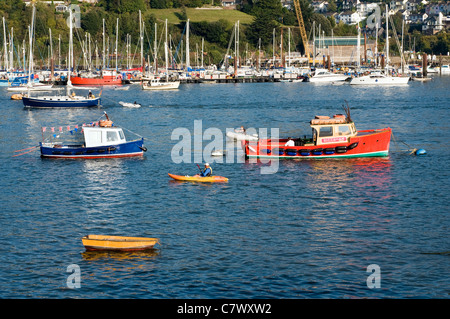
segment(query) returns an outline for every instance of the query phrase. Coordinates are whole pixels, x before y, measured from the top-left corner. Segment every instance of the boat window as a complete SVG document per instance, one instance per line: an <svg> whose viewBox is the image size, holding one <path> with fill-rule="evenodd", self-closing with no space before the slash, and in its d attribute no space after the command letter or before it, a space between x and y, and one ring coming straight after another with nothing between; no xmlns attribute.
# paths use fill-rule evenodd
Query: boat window
<svg viewBox="0 0 450 319"><path fill-rule="evenodd" d="M114 142L119 140L118 136L116 131L108 131L107 134L107 142Z"/></svg>
<svg viewBox="0 0 450 319"><path fill-rule="evenodd" d="M322 126L324 127L320 127L320 131L319 136L322 137L333 136L333 127L331 126Z"/></svg>
<svg viewBox="0 0 450 319"><path fill-rule="evenodd" d="M119 131L119 135L121 140L124 140L125 138L123 131Z"/></svg>
<svg viewBox="0 0 450 319"><path fill-rule="evenodd" d="M351 134L351 131L349 126L345 125L343 126L339 126L338 129L338 135L347 135Z"/></svg>

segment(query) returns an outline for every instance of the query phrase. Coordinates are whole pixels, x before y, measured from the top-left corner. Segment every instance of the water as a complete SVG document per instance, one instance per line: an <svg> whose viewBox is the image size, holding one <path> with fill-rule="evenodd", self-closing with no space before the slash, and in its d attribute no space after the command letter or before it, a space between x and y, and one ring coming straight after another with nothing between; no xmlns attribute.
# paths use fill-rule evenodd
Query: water
<svg viewBox="0 0 450 319"><path fill-rule="evenodd" d="M407 87L383 88L287 83L200 84L182 85L178 91L166 92L141 91L137 84L126 91L102 88L103 108L70 110L25 110L20 101L12 101L5 88L1 88L0 135L2 146L0 237L0 298L248 298L449 298L449 254L450 250L448 209L450 134L448 121L450 77L436 77L429 83L411 82ZM194 175L198 170L196 163L173 163L171 149L180 141L170 139L175 128L187 128L194 135L194 120L202 120L202 133L208 128L226 129L240 127L279 128L282 137L310 134L308 123L315 115L331 115L342 112L344 101L348 102L358 129L392 127L394 135L390 156L386 158L336 160L281 161L276 174L260 174L263 164L244 162L240 153L231 161L212 163L215 174L229 177L229 183L205 185L170 181L167 172ZM37 150L14 158L14 151L37 145L41 138L40 128L73 125L99 119L104 109L117 124L145 137L148 150L143 158L100 160L55 160L41 159ZM161 238L161 249L143 253L89 253L82 246L81 237L88 234L130 235ZM81 288L69 289L67 267L73 264L80 266ZM367 266L377 264L381 273L380 288L369 289ZM423 156L409 155L409 148L425 148L429 154ZM142 108L123 108L118 101L142 103ZM200 151L193 148L192 158Z"/></svg>

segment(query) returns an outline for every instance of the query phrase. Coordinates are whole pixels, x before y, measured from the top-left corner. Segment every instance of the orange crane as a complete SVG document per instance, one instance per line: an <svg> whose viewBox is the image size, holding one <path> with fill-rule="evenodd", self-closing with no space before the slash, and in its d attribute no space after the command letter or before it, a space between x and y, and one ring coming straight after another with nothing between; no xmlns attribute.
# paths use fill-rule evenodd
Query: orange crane
<svg viewBox="0 0 450 319"><path fill-rule="evenodd" d="M304 23L300 6L299 1L300 0L293 0L297 17L297 18L299 25L301 36L305 51L305 54L309 61L310 56L309 52L308 39L307 37Z"/></svg>

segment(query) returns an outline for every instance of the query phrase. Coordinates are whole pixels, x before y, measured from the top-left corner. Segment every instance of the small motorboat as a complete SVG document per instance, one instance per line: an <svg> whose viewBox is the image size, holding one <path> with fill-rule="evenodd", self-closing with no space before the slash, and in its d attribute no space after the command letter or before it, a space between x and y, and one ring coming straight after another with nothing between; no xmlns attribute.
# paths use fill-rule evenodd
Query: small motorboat
<svg viewBox="0 0 450 319"><path fill-rule="evenodd" d="M59 127L59 132L55 132L55 127L51 128L51 136L44 136L44 132L48 132L45 127L42 130L43 140L40 144L41 156L49 158L68 158L72 159L79 158L85 159L102 158L113 158L142 156L147 149L143 145L144 141L143 137L128 142L122 128L115 126L106 113L105 111L106 120L80 125L76 125L72 130L69 125L66 132L63 127Z"/></svg>
<svg viewBox="0 0 450 319"><path fill-rule="evenodd" d="M232 139L240 141L244 140L251 141L256 141L258 140L258 136L257 134L249 135L251 134L246 134L245 130L241 127L242 128L236 129L233 131L229 131L225 134L231 139Z"/></svg>
<svg viewBox="0 0 450 319"><path fill-rule="evenodd" d="M119 104L125 107L128 107L137 108L141 107L141 104L137 103L136 101L133 103L126 102L120 101Z"/></svg>
<svg viewBox="0 0 450 319"><path fill-rule="evenodd" d="M87 251L102 251L106 250L111 251L140 251L144 250L153 249L156 244L159 244L159 239L157 238L134 237L122 236L95 235L91 235L93 234L82 237L82 242L84 246Z"/></svg>
<svg viewBox="0 0 450 319"><path fill-rule="evenodd" d="M181 175L177 175L168 173L169 176L175 180L180 181L202 182L228 182L228 178L220 176L211 176L203 177L197 174L197 175L192 176L184 175L186 176Z"/></svg>

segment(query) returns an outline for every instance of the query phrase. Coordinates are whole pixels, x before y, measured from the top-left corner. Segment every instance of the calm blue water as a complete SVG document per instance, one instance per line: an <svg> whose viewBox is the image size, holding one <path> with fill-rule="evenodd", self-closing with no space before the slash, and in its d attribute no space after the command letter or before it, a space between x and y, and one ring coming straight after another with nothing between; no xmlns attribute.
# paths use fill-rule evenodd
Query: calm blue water
<svg viewBox="0 0 450 319"><path fill-rule="evenodd" d="M308 83L183 84L177 92L147 92L134 85L127 91L103 88L103 109L53 110L25 110L21 101L12 101L5 88L0 88L1 191L0 200L0 298L339 298L449 298L449 183L450 129L449 124L450 77L437 77L428 83L411 82L407 87L383 88L319 85ZM240 153L231 161L212 163L215 174L229 177L229 183L206 185L170 181L167 172L194 175L198 170L196 163L174 163L170 153L179 140L170 139L175 128L186 128L194 136L194 120L202 120L202 132L209 128L217 128L223 131L241 126L259 128L279 128L281 136L310 135L308 123L314 116L341 113L344 100L348 102L358 129L392 127L394 135L390 156L386 158L333 160L281 161L276 174L260 174L263 164L244 162ZM80 160L55 160L41 159L37 150L14 158L14 151L37 145L41 138L41 126L75 125L98 119L104 110L118 124L145 137L148 150L142 159ZM161 238L161 249L148 253L87 253L82 245L81 237L88 234L130 235ZM81 288L67 288L67 266L77 264L81 272ZM367 267L372 264L380 266L380 288L369 289ZM409 148L424 148L429 152L425 157L409 155ZM139 102L142 108L123 108L118 101ZM199 151L192 147L192 158ZM203 148L211 141L204 140Z"/></svg>

